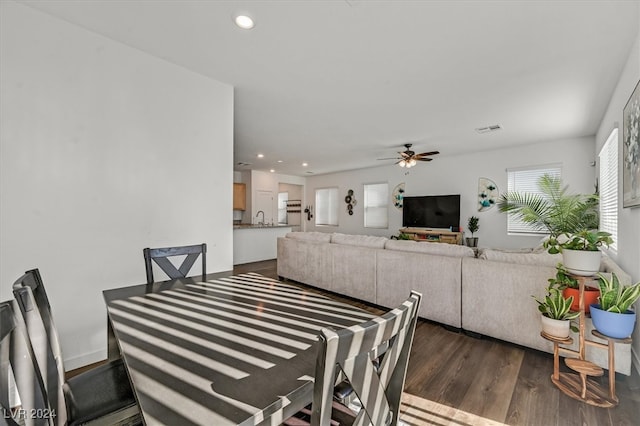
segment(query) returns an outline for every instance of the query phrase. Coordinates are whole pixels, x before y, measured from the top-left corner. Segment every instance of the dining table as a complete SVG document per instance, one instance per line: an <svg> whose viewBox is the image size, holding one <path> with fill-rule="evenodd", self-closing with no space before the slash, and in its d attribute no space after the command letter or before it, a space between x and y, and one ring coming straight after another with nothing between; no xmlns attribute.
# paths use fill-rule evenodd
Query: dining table
<svg viewBox="0 0 640 426"><path fill-rule="evenodd" d="M145 425L276 425L311 403L319 333L322 328L340 329L370 320L374 314L315 292L310 288L284 282L255 273L236 274L218 273L196 277L110 289L103 292L108 314L109 359L122 357Z"/></svg>

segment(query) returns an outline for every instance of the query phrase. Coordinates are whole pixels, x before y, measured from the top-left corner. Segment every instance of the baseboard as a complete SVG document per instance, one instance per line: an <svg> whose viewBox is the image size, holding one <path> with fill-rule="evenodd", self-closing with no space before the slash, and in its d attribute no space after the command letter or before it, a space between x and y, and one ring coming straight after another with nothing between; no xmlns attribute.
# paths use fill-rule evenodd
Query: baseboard
<svg viewBox="0 0 640 426"><path fill-rule="evenodd" d="M66 371L68 371L83 367L87 365L95 363L107 359L106 349L102 349L97 351L82 355L70 358L64 360L64 366Z"/></svg>

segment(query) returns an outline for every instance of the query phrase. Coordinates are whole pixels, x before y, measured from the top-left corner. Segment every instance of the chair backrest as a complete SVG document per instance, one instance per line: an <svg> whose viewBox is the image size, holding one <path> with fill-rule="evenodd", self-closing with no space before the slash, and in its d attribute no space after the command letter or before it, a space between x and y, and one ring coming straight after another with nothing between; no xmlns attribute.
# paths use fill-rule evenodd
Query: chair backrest
<svg viewBox="0 0 640 426"><path fill-rule="evenodd" d="M143 251L146 269L147 283L150 284L154 282L152 260L165 272L170 279L177 279L186 277L200 254L202 257L202 276L206 276L206 243L195 245L174 247L158 248L145 248ZM178 268L167 258L177 256L184 256L186 256Z"/></svg>
<svg viewBox="0 0 640 426"><path fill-rule="evenodd" d="M13 292L19 309L26 326L27 334L44 388L44 395L52 415L51 420L53 425L65 425L67 420L67 411L63 389L65 379L61 353L55 328L51 319L51 314L48 303L41 308L34 295L31 284L36 277L35 271L30 271L14 284ZM39 298L41 303L45 300L46 296L40 280L39 287Z"/></svg>
<svg viewBox="0 0 640 426"><path fill-rule="evenodd" d="M27 426L36 425L48 425L50 420L46 415L50 407L44 397L45 393L44 385L26 334L26 327L23 319L20 315L16 315L16 301L0 302L0 408L2 412L0 420L11 426L22 424ZM12 391L9 386L11 376L13 376L20 401L21 410L17 411L13 417L9 416L11 407Z"/></svg>
<svg viewBox="0 0 640 426"><path fill-rule="evenodd" d="M65 371L63 363L63 358L57 330L54 322L51 308L45 288L44 284L38 269L27 270L24 275L14 282L13 287L14 296L20 304L21 311L26 321L28 317L24 314L26 307L27 300L22 300L19 294L24 295L21 297L26 297L26 293L22 292L15 292L22 288L29 287L31 291L46 337L48 341L55 360L59 375L60 382L63 383L65 379L64 374Z"/></svg>
<svg viewBox="0 0 640 426"><path fill-rule="evenodd" d="M328 329L321 329L319 352L316 365L314 391L312 407L311 426L328 426L331 420L333 395L337 377L342 373L349 381L361 403L362 407L353 424L398 425L400 405L417 317L421 294L416 292L411 292L410 297L398 307L379 317L361 324L336 331ZM374 366L373 360L377 360L378 367Z"/></svg>

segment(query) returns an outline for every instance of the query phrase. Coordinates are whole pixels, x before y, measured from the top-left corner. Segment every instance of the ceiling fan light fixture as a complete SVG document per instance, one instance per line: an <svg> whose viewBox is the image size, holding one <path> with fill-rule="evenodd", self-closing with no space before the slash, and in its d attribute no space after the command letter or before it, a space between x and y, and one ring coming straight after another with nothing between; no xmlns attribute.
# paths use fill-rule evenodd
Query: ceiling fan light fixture
<svg viewBox="0 0 640 426"><path fill-rule="evenodd" d="M398 163L400 167L404 167L406 166L411 167L409 166L408 166L406 161L404 160L402 160Z"/></svg>
<svg viewBox="0 0 640 426"><path fill-rule="evenodd" d="M417 161L416 162L415 158L411 158L409 161L409 165L412 167L416 165Z"/></svg>

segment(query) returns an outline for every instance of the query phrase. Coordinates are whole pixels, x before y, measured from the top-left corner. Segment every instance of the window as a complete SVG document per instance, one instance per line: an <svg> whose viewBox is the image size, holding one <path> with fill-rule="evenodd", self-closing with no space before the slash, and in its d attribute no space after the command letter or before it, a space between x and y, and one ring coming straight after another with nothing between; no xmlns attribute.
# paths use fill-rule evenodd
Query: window
<svg viewBox="0 0 640 426"><path fill-rule="evenodd" d="M315 220L316 225L338 226L338 190L337 186L332 188L326 188L316 189L315 196L316 211L315 214L316 222Z"/></svg>
<svg viewBox="0 0 640 426"><path fill-rule="evenodd" d="M519 168L507 169L507 192L531 193L543 195L538 187L538 182L540 178L546 174L554 177L561 178L561 166L557 164L552 165ZM508 234L547 234L546 230L539 229L535 228L528 224L523 222L510 213L507 217L507 228Z"/></svg>
<svg viewBox="0 0 640 426"><path fill-rule="evenodd" d="M616 252L618 208L618 129L616 128L612 132L602 148L599 155L600 163L599 180L600 184L599 191L599 211L600 221L599 226L600 230L611 233L614 242L609 248Z"/></svg>
<svg viewBox="0 0 640 426"><path fill-rule="evenodd" d="M278 192L278 224L288 224L287 208L288 196L288 192Z"/></svg>
<svg viewBox="0 0 640 426"><path fill-rule="evenodd" d="M364 184L364 227L369 228L388 228L388 200L389 196L388 189L388 183L378 183L374 184Z"/></svg>

